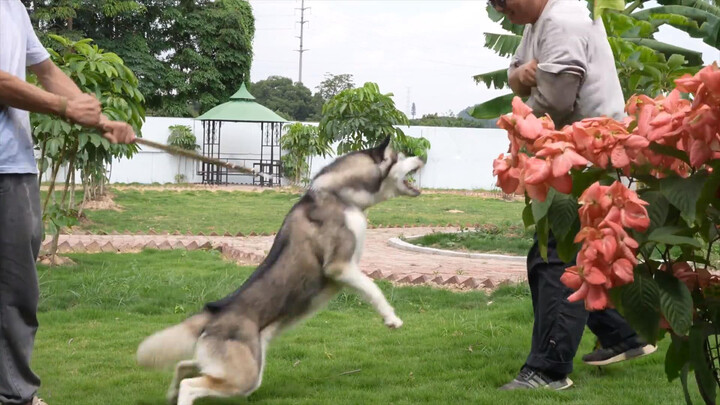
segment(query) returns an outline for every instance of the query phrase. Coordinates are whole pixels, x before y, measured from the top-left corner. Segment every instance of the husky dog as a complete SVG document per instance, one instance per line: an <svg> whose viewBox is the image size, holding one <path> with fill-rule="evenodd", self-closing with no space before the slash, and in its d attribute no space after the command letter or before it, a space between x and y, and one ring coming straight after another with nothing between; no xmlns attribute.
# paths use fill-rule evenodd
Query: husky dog
<svg viewBox="0 0 720 405"><path fill-rule="evenodd" d="M372 279L361 272L358 265L361 256L367 222L364 209L395 196L417 196L421 191L407 178L425 164L419 157L406 157L393 151L388 138L378 147L341 156L315 176L307 192L288 213L266 258L238 290L218 301L206 304L204 310L181 323L156 333L141 343L137 352L137 360L142 366L165 367L176 363L174 377L168 392L168 401L180 405L191 405L196 398L211 396L223 397L251 395L261 384L267 344L279 333L320 309L344 287L350 287L371 304L389 328L400 328L403 323Z"/></svg>

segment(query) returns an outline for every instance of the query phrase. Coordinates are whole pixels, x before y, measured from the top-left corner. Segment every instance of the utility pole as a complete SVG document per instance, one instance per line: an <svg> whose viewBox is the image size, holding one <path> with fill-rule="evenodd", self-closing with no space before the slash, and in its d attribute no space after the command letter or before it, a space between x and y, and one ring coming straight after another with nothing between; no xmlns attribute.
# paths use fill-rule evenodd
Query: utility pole
<svg viewBox="0 0 720 405"><path fill-rule="evenodd" d="M305 10L308 10L310 8L304 6L305 0L301 0L301 8L298 9L301 11L301 20L299 21L300 25L300 36L296 37L300 39L300 46L298 51L299 53L299 77L298 82L302 84L303 53L308 50L303 48L304 32L304 24L308 22L304 19Z"/></svg>

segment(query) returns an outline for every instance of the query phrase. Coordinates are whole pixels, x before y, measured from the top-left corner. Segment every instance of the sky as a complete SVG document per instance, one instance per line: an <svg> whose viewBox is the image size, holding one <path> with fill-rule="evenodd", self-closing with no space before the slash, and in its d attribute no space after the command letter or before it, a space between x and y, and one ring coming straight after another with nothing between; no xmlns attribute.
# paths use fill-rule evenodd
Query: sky
<svg viewBox="0 0 720 405"><path fill-rule="evenodd" d="M500 57L484 47L484 32L503 33L502 29L488 18L483 0L305 0L304 50L302 83L314 92L326 74L352 74L357 87L366 82L377 82L382 93L393 93L396 107L410 116L412 103L416 104L416 117L432 113L446 114L451 111L456 114L467 107L506 93L506 90L487 89L483 84L476 84L472 78L475 74L506 68L509 59ZM286 76L298 82L299 66L298 56L301 12L301 0L250 0L255 18L256 29L251 80L255 82L273 75ZM718 51L672 28L662 29L656 38L703 52L705 63L718 60Z"/></svg>

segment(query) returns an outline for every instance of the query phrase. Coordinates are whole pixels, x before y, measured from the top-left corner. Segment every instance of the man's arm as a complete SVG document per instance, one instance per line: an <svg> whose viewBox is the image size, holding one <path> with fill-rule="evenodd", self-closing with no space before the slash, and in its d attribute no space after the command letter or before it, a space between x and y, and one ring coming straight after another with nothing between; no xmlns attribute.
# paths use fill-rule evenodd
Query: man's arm
<svg viewBox="0 0 720 405"><path fill-rule="evenodd" d="M559 127L567 124L566 120L571 116L574 111L577 96L581 83L582 77L576 74L566 72L555 74L538 69L536 73L536 78L537 86L535 91L528 100L527 105L533 109L533 113L537 116L550 115L554 123Z"/></svg>
<svg viewBox="0 0 720 405"><path fill-rule="evenodd" d="M83 93L72 80L58 67L50 60L48 59L40 63L27 67L37 76L39 81L43 88L52 93L61 97L65 103L65 111L61 113L62 117L66 117L72 121L87 127L94 127L102 130L101 123L104 119L101 115L101 104L94 96Z"/></svg>
<svg viewBox="0 0 720 405"><path fill-rule="evenodd" d="M509 69L508 78L508 83L514 94L523 97L529 96L531 94L531 90L536 84L535 76L537 69L537 60L533 60L516 68Z"/></svg>
<svg viewBox="0 0 720 405"><path fill-rule="evenodd" d="M32 85L11 74L4 71L0 70L0 105L3 105L28 111L42 113L46 114L63 115L63 104L68 101L60 96L49 92Z"/></svg>
<svg viewBox="0 0 720 405"><path fill-rule="evenodd" d="M65 116L73 121L83 125L100 129L105 137L114 143L129 143L135 138L132 128L128 124L110 121L101 111L101 106L98 100L91 95L83 93L72 80L58 67L51 60L47 60L28 68L36 74L42 86L50 92L67 98L67 105Z"/></svg>
<svg viewBox="0 0 720 405"><path fill-rule="evenodd" d="M536 85L528 102L535 114L549 114L558 127L567 124L566 120L571 117L574 112L580 87L587 71L587 45L586 38L573 21L562 21L548 20L542 27L537 54L538 65L535 76Z"/></svg>
<svg viewBox="0 0 720 405"><path fill-rule="evenodd" d="M73 80L69 77L49 59L35 65L30 66L27 68L37 76L39 81L43 88L52 93L58 95L63 96L69 99L72 99L83 94Z"/></svg>

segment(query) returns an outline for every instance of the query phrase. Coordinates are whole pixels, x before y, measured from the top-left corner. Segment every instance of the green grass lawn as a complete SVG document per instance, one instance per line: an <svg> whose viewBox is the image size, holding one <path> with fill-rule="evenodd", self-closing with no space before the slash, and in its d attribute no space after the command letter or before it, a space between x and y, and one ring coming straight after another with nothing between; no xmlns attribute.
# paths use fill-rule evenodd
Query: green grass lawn
<svg viewBox="0 0 720 405"><path fill-rule="evenodd" d="M577 357L572 377L577 386L564 392L499 392L496 388L514 377L529 349L532 320L531 303L525 286L504 287L490 296L480 292L456 293L424 287L395 288L387 282L380 284L406 325L396 331L386 329L377 314L351 294L342 294L318 315L277 339L270 347L263 384L249 399L203 400L198 404L398 404L598 404L683 403L682 391L678 382L667 383L662 365L668 342L663 341L658 354L626 364L599 369L583 365ZM216 252L148 251L134 255L101 254L71 256L79 265L60 268L40 268L41 295L39 332L32 365L44 381L40 393L52 405L91 405L162 404L171 372L143 370L134 364L134 354L138 343L150 333L179 321L200 308L204 302L220 297L236 288L253 269L241 268L221 259ZM588 331L579 352L589 352L594 341Z"/></svg>
<svg viewBox="0 0 720 405"><path fill-rule="evenodd" d="M185 191L113 190L114 200L122 210L85 211L88 220L80 226L84 229L93 231L120 232L125 230L146 232L152 229L159 232L187 231L224 233L274 232L279 228L285 215L300 195L285 192L267 191L261 193L247 192L218 192L191 190ZM398 198L379 204L368 211L369 223L388 225L402 224L445 225L449 223L456 224L521 223L522 203L458 195L440 194L429 194L414 198Z"/></svg>
<svg viewBox="0 0 720 405"><path fill-rule="evenodd" d="M533 229L527 230L521 225L513 225L511 226L486 226L470 229L455 233L431 233L416 239L407 240L408 242L416 245L441 249L469 252L477 252L526 256L533 242Z"/></svg>

